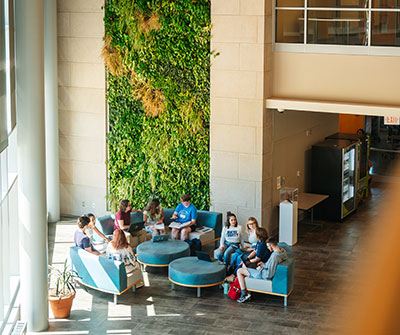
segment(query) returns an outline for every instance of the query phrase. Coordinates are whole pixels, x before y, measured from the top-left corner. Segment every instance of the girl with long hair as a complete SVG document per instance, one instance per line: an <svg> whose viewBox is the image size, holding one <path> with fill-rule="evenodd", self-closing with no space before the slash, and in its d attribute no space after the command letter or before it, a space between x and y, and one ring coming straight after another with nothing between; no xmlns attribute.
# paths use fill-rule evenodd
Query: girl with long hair
<svg viewBox="0 0 400 335"><path fill-rule="evenodd" d="M164 218L164 214L163 209L158 199L152 199L149 203L145 209L143 213L143 218L145 222L145 228L146 232L153 234L151 235L156 235L165 234L165 227L163 222Z"/></svg>

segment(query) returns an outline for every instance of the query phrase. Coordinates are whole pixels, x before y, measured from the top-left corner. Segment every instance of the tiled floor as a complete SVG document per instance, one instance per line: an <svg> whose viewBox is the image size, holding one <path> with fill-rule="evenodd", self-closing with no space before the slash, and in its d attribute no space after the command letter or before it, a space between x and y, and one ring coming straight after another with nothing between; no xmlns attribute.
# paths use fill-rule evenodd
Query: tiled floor
<svg viewBox="0 0 400 335"><path fill-rule="evenodd" d="M177 286L173 291L167 277L167 268L147 268L145 275L145 287L138 289L136 293L128 292L119 297L119 305L113 305L113 296L89 289L87 293L79 288L69 320L55 320L50 318L48 334L89 334L93 335L112 334L264 334L303 334L330 333L336 329L338 325L333 325L326 319L332 315L331 307L340 303L343 297L342 283L356 261L358 254L358 248L367 228L375 223L384 186L379 185L372 190L372 198L364 202L358 211L341 223L325 222L322 227L299 224L299 241L294 247L296 263L295 268L295 286L293 294L288 298L288 307L284 308L282 298L254 293L250 302L240 304L229 299L218 287L203 289L201 298L196 298L196 290ZM54 264L63 262L67 254L69 246L73 244L73 233L75 229L75 219L62 221L49 227L49 258Z"/></svg>

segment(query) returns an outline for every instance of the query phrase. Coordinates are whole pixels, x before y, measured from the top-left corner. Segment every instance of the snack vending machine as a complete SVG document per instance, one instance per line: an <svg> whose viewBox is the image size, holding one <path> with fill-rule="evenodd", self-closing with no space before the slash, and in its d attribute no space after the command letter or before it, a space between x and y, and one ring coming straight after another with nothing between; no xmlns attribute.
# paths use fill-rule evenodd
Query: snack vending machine
<svg viewBox="0 0 400 335"><path fill-rule="evenodd" d="M353 141L340 139L329 139L312 146L311 189L312 193L323 194L329 195L329 198L315 208L315 213L317 217L331 220L340 221L356 209L357 165L357 143Z"/></svg>

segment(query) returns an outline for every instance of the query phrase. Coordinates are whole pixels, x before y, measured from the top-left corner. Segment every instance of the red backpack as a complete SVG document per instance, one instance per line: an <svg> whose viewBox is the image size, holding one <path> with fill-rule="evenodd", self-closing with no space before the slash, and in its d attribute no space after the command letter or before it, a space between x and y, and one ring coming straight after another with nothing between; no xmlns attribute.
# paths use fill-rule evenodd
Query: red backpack
<svg viewBox="0 0 400 335"><path fill-rule="evenodd" d="M228 295L231 299L236 300L240 297L241 293L241 290L240 285L238 279L238 277L236 277L233 283L230 284L228 292Z"/></svg>

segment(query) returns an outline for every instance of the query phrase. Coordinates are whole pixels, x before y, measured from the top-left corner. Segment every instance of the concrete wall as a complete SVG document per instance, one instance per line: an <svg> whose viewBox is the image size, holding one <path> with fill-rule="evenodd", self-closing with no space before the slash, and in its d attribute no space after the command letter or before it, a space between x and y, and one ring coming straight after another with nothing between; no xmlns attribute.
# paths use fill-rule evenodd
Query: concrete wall
<svg viewBox="0 0 400 335"><path fill-rule="evenodd" d="M106 127L105 88L105 69L100 55L104 33L103 12L101 8L104 0L57 0L59 89L59 121L60 143L60 186L61 214L79 215L83 213L92 212L98 215L104 215L106 208L106 203L105 199L107 178L105 161L106 157L106 145L105 141Z"/></svg>
<svg viewBox="0 0 400 335"><path fill-rule="evenodd" d="M273 133L273 149L272 160L273 164L272 179L273 205L273 211L270 234L276 234L278 231L278 211L277 206L279 203L279 189L277 189L277 176L285 177L285 185L282 187L297 187L300 192L307 192L307 185L311 177L309 174L309 166L311 155L311 148L313 144L323 140L327 136L337 132L339 125L339 114L287 111L280 113L274 110L269 112L272 116L274 126Z"/></svg>
<svg viewBox="0 0 400 335"><path fill-rule="evenodd" d="M212 28L211 49L221 54L212 60L211 73L211 121L210 125L211 193L212 209L225 213L229 210L237 214L239 222L243 225L249 216L255 216L264 226L268 225L268 216L266 210L271 207L270 187L271 177L271 164L264 164L264 160L270 161L271 151L271 120L265 109L265 100L270 94L271 52L271 2L263 0L213 0L211 8Z"/></svg>
<svg viewBox="0 0 400 335"><path fill-rule="evenodd" d="M391 105L400 105L399 89L400 85L400 57L355 55L314 54L304 53L282 53L274 52L273 57L273 83L272 96L279 97L339 101Z"/></svg>

